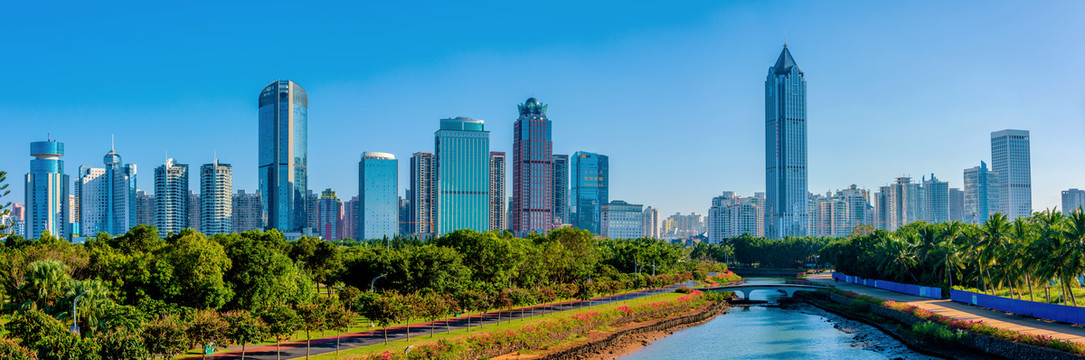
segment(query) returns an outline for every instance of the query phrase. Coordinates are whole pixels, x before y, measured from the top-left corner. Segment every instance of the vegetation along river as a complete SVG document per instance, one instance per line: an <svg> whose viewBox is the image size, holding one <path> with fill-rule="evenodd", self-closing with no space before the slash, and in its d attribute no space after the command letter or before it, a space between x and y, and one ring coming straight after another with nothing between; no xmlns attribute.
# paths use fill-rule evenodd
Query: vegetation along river
<svg viewBox="0 0 1085 360"><path fill-rule="evenodd" d="M767 291L753 292L752 300L767 300L769 304L733 308L729 312L701 325L680 330L667 337L654 341L644 348L620 359L629 360L672 359L682 360L704 359L934 359L928 356L914 352L895 339L875 328L865 324L849 320L808 305L789 306L787 309L773 306L774 301L786 295ZM763 278L749 278L746 284L783 283L785 279Z"/></svg>

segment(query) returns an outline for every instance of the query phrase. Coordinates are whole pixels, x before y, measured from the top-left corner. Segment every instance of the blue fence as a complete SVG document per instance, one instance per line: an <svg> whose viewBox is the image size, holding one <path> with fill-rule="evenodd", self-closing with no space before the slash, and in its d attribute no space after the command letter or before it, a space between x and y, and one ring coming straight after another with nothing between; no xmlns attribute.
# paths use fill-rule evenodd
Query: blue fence
<svg viewBox="0 0 1085 360"><path fill-rule="evenodd" d="M959 290L950 290L950 298L954 301L965 303L1011 313L1045 319L1085 325L1085 308L1013 299Z"/></svg>
<svg viewBox="0 0 1085 360"><path fill-rule="evenodd" d="M852 276L836 272L832 272L832 278L836 280L897 292L916 296L941 299L941 288L931 287L927 287L915 285L898 283L884 280L868 279L864 279L856 276Z"/></svg>

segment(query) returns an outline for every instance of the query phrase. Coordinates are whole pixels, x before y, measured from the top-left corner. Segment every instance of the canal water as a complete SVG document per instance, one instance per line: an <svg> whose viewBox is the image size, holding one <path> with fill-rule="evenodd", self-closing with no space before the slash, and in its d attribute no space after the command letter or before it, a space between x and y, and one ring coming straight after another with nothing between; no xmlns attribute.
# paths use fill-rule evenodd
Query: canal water
<svg viewBox="0 0 1085 360"><path fill-rule="evenodd" d="M701 325L680 330L667 337L654 341L644 348L620 359L629 360L649 360L668 359L683 360L706 359L935 359L934 358L914 352L895 339L871 326L842 318L809 305L790 306L786 309L773 306L774 301L785 295L768 291L753 292L751 300L769 300L769 306L758 305L732 308L729 312ZM784 283L784 279L762 278L749 278L746 284Z"/></svg>

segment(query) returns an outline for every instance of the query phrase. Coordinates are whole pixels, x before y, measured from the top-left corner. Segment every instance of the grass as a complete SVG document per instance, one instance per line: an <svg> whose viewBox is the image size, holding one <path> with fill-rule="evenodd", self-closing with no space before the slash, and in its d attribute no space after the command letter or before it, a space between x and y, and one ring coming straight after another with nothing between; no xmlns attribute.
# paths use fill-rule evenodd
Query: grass
<svg viewBox="0 0 1085 360"><path fill-rule="evenodd" d="M662 294L649 296L613 303L581 308L531 317L523 319L517 319L510 322L506 321L499 324L492 324L481 327L476 326L469 329L456 330L450 333L437 333L431 337L426 329L424 333L420 329L418 338L396 340L383 343L340 351L340 358L352 355L379 353L386 351L399 352L411 345L423 345L445 339L451 340L477 333L488 332L494 332L519 329L525 326L560 317L564 317L588 311L610 310L622 306L631 306L652 302L679 298L685 294L673 293ZM324 360L335 360L337 355L333 352L310 357L313 359ZM570 339L574 341L583 341L583 337Z"/></svg>

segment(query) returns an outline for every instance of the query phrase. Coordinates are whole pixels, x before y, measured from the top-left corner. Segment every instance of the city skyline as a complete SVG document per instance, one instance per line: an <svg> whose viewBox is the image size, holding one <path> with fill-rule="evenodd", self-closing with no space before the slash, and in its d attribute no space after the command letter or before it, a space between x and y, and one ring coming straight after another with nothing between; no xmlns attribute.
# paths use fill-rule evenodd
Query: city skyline
<svg viewBox="0 0 1085 360"><path fill-rule="evenodd" d="M613 31L597 35L541 33L537 44L503 48L493 39L441 49L436 60L386 60L384 74L351 72L342 78L312 71L312 61L272 61L274 65L247 64L241 75L210 79L214 72L199 77L203 90L179 90L159 76L156 83L107 66L100 75L110 78L99 93L78 96L59 102L44 99L43 90L57 79L13 74L15 88L25 89L0 101L0 119L15 126L0 147L0 168L18 176L27 172L25 144L51 137L67 144L68 176L81 165L97 165L111 134L117 133L117 149L128 162L150 169L164 161L166 154L188 164L208 163L217 149L222 161L235 165L234 190L256 191L256 110L252 98L259 87L277 78L297 80L314 100L310 135L310 189L333 188L349 199L357 181L352 171L342 171L334 164L353 161L366 148L382 149L402 158L427 149L427 130L440 117L466 115L486 120L494 141L491 150L511 152L512 105L531 95L547 100L554 122L554 153L597 152L612 156L612 193L619 198L656 207L664 213L705 213L710 199L724 189L745 194L764 191L757 168L763 160L742 150L759 147L761 72L779 50L785 36L779 32L739 41L723 29L764 29L744 20L728 26L725 21L747 13L759 18L780 5L698 5L706 15L682 15L673 10L627 34ZM991 159L989 133L1004 129L1025 129L1031 133L1033 209L1060 207L1060 190L1082 187L1085 170L1059 163L1063 152L1082 153L1083 120L1079 85L1065 85L1065 78L1080 79L1083 52L1068 45L1066 10L1026 9L1021 16L1036 22L1034 27L1003 29L979 19L965 19L965 25L949 26L948 18L965 14L957 5L943 5L947 14L934 17L932 27L904 39L905 30L888 28L916 9L904 6L872 35L849 35L815 28L824 20L796 19L803 9L823 13L844 5L798 4L781 15L792 21L788 46L796 51L811 76L809 192L820 193L854 184L872 191L891 177L937 173L954 188L963 188L960 170ZM649 68L641 77L604 88L597 86L655 59L675 65L677 58L625 59L638 43L690 56L689 70ZM499 86L467 96L437 90L465 76L482 74L483 84ZM533 78L497 83L511 68L526 68L553 74L556 79ZM668 168L707 176L641 171L640 162L668 164ZM918 49L931 58L911 67L901 62L903 51ZM866 70L890 67L896 70L874 83L864 79ZM36 69L25 54L0 61L2 64ZM1021 10L996 2L981 11L989 15ZM997 55L1028 46L1034 59ZM894 92L876 97L855 93L858 86ZM570 78L595 73L603 62L617 67L569 84ZM645 16L646 9L635 6L621 11L625 16ZM950 28L953 41L940 41L931 34ZM934 83L940 86L918 96L909 92ZM143 191L154 193L148 175L138 184ZM668 120L649 131L637 130L659 119ZM70 75L76 65L58 66L57 73ZM942 125L944 132L909 130ZM420 67L423 75L408 75L405 67ZM728 66L715 71L705 65L722 61ZM193 123L162 132L164 124ZM331 50L318 43L314 58ZM22 183L12 182L12 194L22 193ZM16 41L15 50L31 48L35 45ZM636 100L635 106L614 106L626 99ZM545 52L575 56L563 61ZM867 48L880 54L855 51L847 46ZM418 87L423 101L405 89ZM949 84L934 79L952 73ZM975 25L975 31L964 32L959 26ZM407 169L401 165L399 178L407 179ZM675 94L649 89L655 84ZM385 95L372 92L393 85ZM874 120L878 127L856 126ZM968 60L967 70L953 62ZM375 121L388 118L395 127ZM912 144L921 135L923 147ZM669 75L686 81L666 81ZM688 80L695 71L700 80Z"/></svg>

